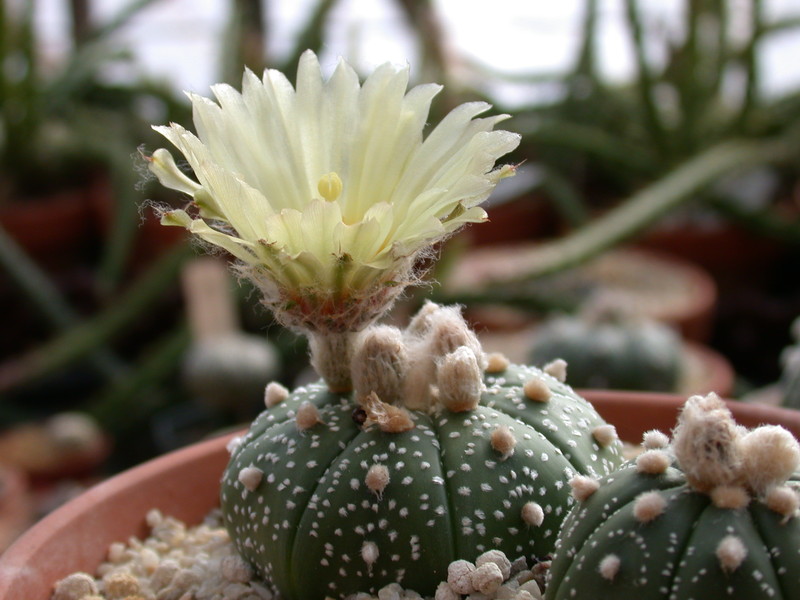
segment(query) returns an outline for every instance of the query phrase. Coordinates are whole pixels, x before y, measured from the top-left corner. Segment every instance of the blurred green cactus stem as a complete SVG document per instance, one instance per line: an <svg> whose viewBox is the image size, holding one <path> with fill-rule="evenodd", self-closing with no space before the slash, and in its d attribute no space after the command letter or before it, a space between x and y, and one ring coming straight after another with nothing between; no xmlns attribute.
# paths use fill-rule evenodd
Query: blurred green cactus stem
<svg viewBox="0 0 800 600"><path fill-rule="evenodd" d="M679 335L667 325L637 315L625 314L625 309L614 304L613 293L591 300L577 316L562 315L549 318L533 331L529 357L530 363L536 365L546 364L557 358L564 359L569 365L571 385L577 388L598 388L671 392L677 389L684 367L683 346Z"/></svg>

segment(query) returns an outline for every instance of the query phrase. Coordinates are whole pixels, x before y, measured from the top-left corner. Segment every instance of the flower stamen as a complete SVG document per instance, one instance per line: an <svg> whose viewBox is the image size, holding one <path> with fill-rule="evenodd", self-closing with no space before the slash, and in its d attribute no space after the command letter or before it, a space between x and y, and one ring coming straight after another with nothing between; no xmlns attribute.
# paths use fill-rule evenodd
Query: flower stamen
<svg viewBox="0 0 800 600"><path fill-rule="evenodd" d="M343 189L343 183L337 172L331 172L322 176L319 180L317 187L319 192L323 199L329 202L333 202L339 198Z"/></svg>

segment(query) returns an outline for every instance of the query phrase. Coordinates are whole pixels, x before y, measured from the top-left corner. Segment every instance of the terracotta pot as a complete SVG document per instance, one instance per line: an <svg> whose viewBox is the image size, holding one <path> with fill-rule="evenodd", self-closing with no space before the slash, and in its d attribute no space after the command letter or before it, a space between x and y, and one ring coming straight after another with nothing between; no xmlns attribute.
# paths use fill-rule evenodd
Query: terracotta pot
<svg viewBox="0 0 800 600"><path fill-rule="evenodd" d="M717 300L717 287L711 276L702 269L683 260L666 255L630 248L623 248L606 252L586 264L563 274L558 284L565 287L561 293L580 301L587 292L595 288L612 292L630 313L666 323L676 328L688 340L704 342L710 337ZM464 254L443 282L442 291L445 297L476 294L489 296L493 286L510 281L523 280L538 259L538 243L520 243L474 248ZM467 315L473 317L476 327L497 328L488 309L475 316L468 305ZM512 323L510 328L519 329L521 323ZM508 322L508 316L504 314L503 321ZM531 320L527 313L521 315Z"/></svg>
<svg viewBox="0 0 800 600"><path fill-rule="evenodd" d="M0 554L29 526L33 518L33 510L27 478L23 472L15 468L0 464Z"/></svg>
<svg viewBox="0 0 800 600"><path fill-rule="evenodd" d="M782 253L780 244L774 240L758 235L729 223L705 226L684 222L676 222L671 225L663 225L655 227L646 233L638 242L641 247L677 256L703 267L711 273L722 283L740 281L744 278L752 278L759 279L765 275L766 267L778 259Z"/></svg>
<svg viewBox="0 0 800 600"><path fill-rule="evenodd" d="M472 245L481 246L497 244L507 244L512 241L528 241L541 238L548 235L553 235L557 228L557 220L551 204L544 198L534 195L525 195L507 201L486 206L488 217L488 221L478 226L467 227L463 235L469 240Z"/></svg>
<svg viewBox="0 0 800 600"><path fill-rule="evenodd" d="M735 373L729 362L724 356L713 349L703 345L685 341L686 367L685 372L679 392L686 394L708 393L712 391L723 397L731 397L734 391L735 379Z"/></svg>
<svg viewBox="0 0 800 600"><path fill-rule="evenodd" d="M219 480L228 459L226 445L231 435L197 444L161 457L106 481L54 512L34 526L0 557L0 600L49 600L54 583L70 573L77 571L93 572L105 558L108 547L113 541L125 541L132 536L146 536L145 515L150 509L157 508L188 523L198 523L217 504ZM669 395L590 391L585 393L603 416L616 426L624 440L639 442L643 432L655 428L667 431L672 428L683 398ZM796 436L800 436L800 412L765 406L730 402L730 406L739 423L750 426L762 423L781 423Z"/></svg>
<svg viewBox="0 0 800 600"><path fill-rule="evenodd" d="M584 397L592 403L604 419L616 426L619 435L623 440L638 443L646 430L657 429L667 432L673 428L679 411L685 400L683 396L665 394L598 390L576 390ZM800 411L792 410L760 404L752 404L735 401L726 401L738 423L747 427L753 427L763 424L779 424L789 430L796 438L800 439Z"/></svg>
<svg viewBox="0 0 800 600"><path fill-rule="evenodd" d="M109 182L106 177L100 175L89 180L85 186L39 198L21 199L0 208L0 223L23 249L41 264L45 266L61 266L74 259L74 253L86 251L92 240L99 237L96 220L97 207L112 204Z"/></svg>
<svg viewBox="0 0 800 600"><path fill-rule="evenodd" d="M105 558L108 547L113 541L124 541L133 536L144 537L147 533L144 518L148 510L156 508L190 523L197 523L218 503L219 479L229 457L225 447L231 436L225 436L191 446L146 463L103 482L44 518L11 546L0 558L0 600L49 600L55 581L75 571L93 572Z"/></svg>

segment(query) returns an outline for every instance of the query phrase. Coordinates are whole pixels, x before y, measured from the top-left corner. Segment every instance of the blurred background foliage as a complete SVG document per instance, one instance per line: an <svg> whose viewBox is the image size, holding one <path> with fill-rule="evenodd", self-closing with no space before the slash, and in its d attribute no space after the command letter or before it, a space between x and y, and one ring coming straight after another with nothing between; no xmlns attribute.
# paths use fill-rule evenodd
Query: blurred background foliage
<svg viewBox="0 0 800 600"><path fill-rule="evenodd" d="M788 324L800 312L798 167L800 152L800 89L795 84L776 91L765 89L765 51L775 39L798 35L800 12L772 11L764 0L686 0L673 2L672 21L656 18L637 0L614 2L617 28L608 34L608 2L575 1L574 36L562 54L572 54L563 69L525 69L538 30L512 39L514 72L453 43L450 20L459 9L435 0L386 0L388 18L400 32L415 82L438 81L448 86L434 105L433 123L459 102L483 98L514 117L505 126L522 134L523 144L509 160L520 164L518 176L501 185L488 205L491 222L471 228L448 244L433 275L443 284L425 288L398 307L398 319L425 295L465 303L471 316L511 309L528 327L557 309L575 313L600 283L576 268L625 243L666 252L709 272L719 292L701 340L732 362L739 392L777 380L780 350L791 341ZM180 234L158 227L147 201L179 204L183 201L152 185L137 149L152 150L160 145L149 124L191 120L188 105L175 80L138 61L131 27L170 37L170 26L148 21L171 0L120 0L114 14L92 0L3 1L0 16L0 301L4 324L0 345L0 432L71 410L90 415L112 443L104 468L111 472L253 416L261 402L258 381L243 404L220 402L210 388L187 385L188 358L198 347L197 322L186 316L192 302L184 276L196 253ZM353 29L343 30L344 0L307 1L290 31L280 19L279 0L219 0L212 79L239 85L242 69L280 68L293 80L298 57L308 47L326 57L336 47L357 65L375 65L385 59ZM303 341L275 325L249 288L228 279L221 310L234 313L229 330L268 340L273 359L262 373L289 386L308 377ZM458 273L486 248L505 247L516 244L485 277L458 287ZM217 360L221 381L249 382L266 352L257 348L232 367ZM58 5L67 27L61 47L43 37L40 11ZM632 68L616 75L600 43L611 35ZM178 73L198 59L188 48L160 58ZM483 332L493 328L484 314L474 321ZM528 258L514 270L504 267L522 254ZM672 234L690 232L690 241L670 241ZM204 94L206 80L188 86ZM503 37L503 29L482 33Z"/></svg>

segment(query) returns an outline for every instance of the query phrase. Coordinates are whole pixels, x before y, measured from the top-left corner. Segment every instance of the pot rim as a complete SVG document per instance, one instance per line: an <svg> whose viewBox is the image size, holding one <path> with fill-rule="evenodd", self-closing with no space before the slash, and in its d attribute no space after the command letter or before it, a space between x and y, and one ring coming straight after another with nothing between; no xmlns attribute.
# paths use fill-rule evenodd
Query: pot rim
<svg viewBox="0 0 800 600"><path fill-rule="evenodd" d="M184 510L181 517L199 523L218 499L218 487L210 490L207 482L178 477L180 470L200 468L217 470L221 475L227 463L228 453L221 451L236 434L226 434L164 455L122 472L91 488L40 520L12 544L0 557L0 599L9 600L21 598L19 590L26 590L29 598L46 598L43 591L52 589L53 583L71 573L98 566L106 557L108 548L114 541L126 541L132 536L144 537L147 533L145 517L149 510L156 508L169 515L190 495L198 506L188 513ZM157 499L145 493L133 493L159 473L162 484Z"/></svg>

